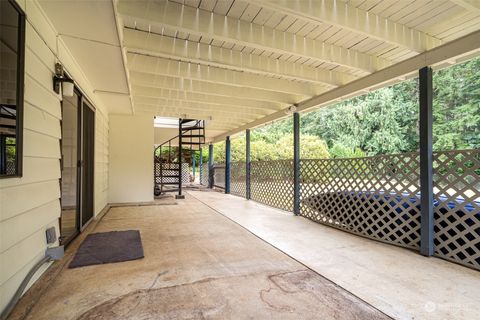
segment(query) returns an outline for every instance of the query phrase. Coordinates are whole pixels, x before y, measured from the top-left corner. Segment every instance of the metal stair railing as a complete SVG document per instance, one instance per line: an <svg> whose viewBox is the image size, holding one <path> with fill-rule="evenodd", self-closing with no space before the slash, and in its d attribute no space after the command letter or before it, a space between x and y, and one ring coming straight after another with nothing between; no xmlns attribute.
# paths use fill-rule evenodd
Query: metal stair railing
<svg viewBox="0 0 480 320"><path fill-rule="evenodd" d="M179 119L179 134L162 143L154 149L154 192L156 196L164 192L178 191L181 197L182 177L182 150L184 149L192 151L196 150L200 150L201 146L205 143L205 120L183 119ZM172 142L176 139L178 139L178 148L177 152L173 152ZM179 188L165 190L165 185L177 185ZM165 147L167 151L167 161L164 160L164 151ZM172 168L172 164L177 164L178 168ZM178 158L176 160L172 155L176 153ZM168 179L176 179L176 181L168 181ZM176 174L171 174L172 171L176 171ZM168 163L168 169L164 167ZM183 147L187 145L187 149ZM166 171L170 174L165 174Z"/></svg>

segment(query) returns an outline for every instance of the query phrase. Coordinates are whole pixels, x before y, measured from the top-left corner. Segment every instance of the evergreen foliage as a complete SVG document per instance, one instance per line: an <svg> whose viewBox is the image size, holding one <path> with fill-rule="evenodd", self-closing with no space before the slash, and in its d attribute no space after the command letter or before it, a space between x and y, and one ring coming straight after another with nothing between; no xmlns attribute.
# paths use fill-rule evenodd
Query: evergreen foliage
<svg viewBox="0 0 480 320"><path fill-rule="evenodd" d="M340 158L357 157L417 151L419 146L418 137L418 80L415 78L387 87L301 115L301 155L302 159L313 158ZM434 120L433 132L434 140L434 150L471 149L480 147L480 57L470 61L434 72L433 78L434 94L433 104ZM251 161L263 160L291 159L293 155L293 118L288 118L251 131ZM232 139L232 161L245 161L245 136ZM215 163L225 162L225 143L215 144Z"/></svg>

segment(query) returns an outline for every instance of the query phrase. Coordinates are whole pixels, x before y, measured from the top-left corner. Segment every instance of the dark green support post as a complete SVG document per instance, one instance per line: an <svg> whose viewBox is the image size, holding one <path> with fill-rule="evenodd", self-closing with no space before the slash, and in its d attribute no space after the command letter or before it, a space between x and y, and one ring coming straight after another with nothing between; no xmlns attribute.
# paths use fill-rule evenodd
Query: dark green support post
<svg viewBox="0 0 480 320"><path fill-rule="evenodd" d="M431 256L434 252L434 225L433 202L433 159L432 136L433 115L432 108L432 95L433 91L432 78L432 69L429 67L425 67L419 70L419 104L420 108L419 119L420 124L419 128L420 138L420 179L421 201L421 234L420 253L425 256Z"/></svg>
<svg viewBox="0 0 480 320"><path fill-rule="evenodd" d="M184 199L185 197L182 193L182 180L183 176L182 171L183 167L182 164L182 156L183 158L182 151L183 147L182 143L183 138L182 137L183 131L182 126L183 120L179 118L179 124L178 145L178 163L179 167L178 174L178 194L174 197L177 199Z"/></svg>
<svg viewBox="0 0 480 320"><path fill-rule="evenodd" d="M246 132L246 199L251 199L251 167L250 146L250 129L247 129Z"/></svg>
<svg viewBox="0 0 480 320"><path fill-rule="evenodd" d="M231 144L230 137L228 136L226 137L225 152L226 157L225 166L225 194L230 194L230 190L231 172L231 153L230 155L231 148Z"/></svg>
<svg viewBox="0 0 480 320"><path fill-rule="evenodd" d="M196 152L194 151L192 151L192 168L194 180L195 181L196 165Z"/></svg>
<svg viewBox="0 0 480 320"><path fill-rule="evenodd" d="M214 150L213 148L213 144L210 144L209 146L208 165L208 186L209 188L213 188L213 181L214 177L213 166L213 154Z"/></svg>
<svg viewBox="0 0 480 320"><path fill-rule="evenodd" d="M202 148L200 148L199 163L199 178L200 184L203 184L202 177L203 163L203 159Z"/></svg>
<svg viewBox="0 0 480 320"><path fill-rule="evenodd" d="M293 211L295 215L300 215L300 120L299 113L295 112L293 115L293 122L294 126L293 130L294 140L294 169L294 206Z"/></svg>

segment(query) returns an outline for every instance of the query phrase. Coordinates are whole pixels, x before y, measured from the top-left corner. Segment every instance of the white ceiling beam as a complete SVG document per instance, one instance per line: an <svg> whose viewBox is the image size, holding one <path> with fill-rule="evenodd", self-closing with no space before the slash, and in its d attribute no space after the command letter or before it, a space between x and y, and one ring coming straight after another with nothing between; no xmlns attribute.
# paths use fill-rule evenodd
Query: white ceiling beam
<svg viewBox="0 0 480 320"><path fill-rule="evenodd" d="M480 53L480 30L437 47L396 64L338 88L334 89L330 91L297 104L297 111L302 112L317 107L329 105L346 96L353 96L363 94L367 88L376 87L386 83L392 84L392 80L402 81L403 77L417 73L419 69L428 66L434 66L445 63L453 58L460 56L467 56L471 57ZM215 142L223 140L227 136L232 136L249 128L253 128L285 117L285 110L280 110L265 117L243 125L222 135L217 136L212 140Z"/></svg>
<svg viewBox="0 0 480 320"><path fill-rule="evenodd" d="M122 67L125 74L126 83L127 83L129 99L131 110L132 115L136 114L135 113L133 98L131 94L131 87L129 79L129 73L127 67L126 51L124 50L124 46L122 45L123 41L123 35L122 30L123 22L120 17L117 8L117 0L111 0L113 12L114 14L116 31L118 39L118 43L120 44L120 48L122 57Z"/></svg>
<svg viewBox="0 0 480 320"><path fill-rule="evenodd" d="M476 0L450 0L451 2L464 8L468 10L473 12L480 13L480 1Z"/></svg>
<svg viewBox="0 0 480 320"><path fill-rule="evenodd" d="M154 88L160 88L194 92L212 95L222 95L220 96L239 98L278 103L282 103L286 105L296 103L302 101L302 96L285 93L273 92L264 90L232 86L224 84L216 84L195 80L187 79L179 77L172 77L159 75L155 75L155 80L147 85ZM132 80L132 86L136 85Z"/></svg>
<svg viewBox="0 0 480 320"><path fill-rule="evenodd" d="M170 101L166 104L137 104L140 110L155 110L158 112L156 114L160 116L164 116L164 112L168 111L173 112L178 115L179 118L191 118L193 114L197 120L199 115L201 115L201 119L215 119L219 121L227 121L235 123L244 122L248 122L253 120L264 116L257 114L248 114L239 112L235 112L226 110L211 109L200 109L195 105L185 106L172 108ZM183 105L187 105L184 102Z"/></svg>
<svg viewBox="0 0 480 320"><path fill-rule="evenodd" d="M181 32L208 37L218 40L258 49L271 51L283 54L291 55L339 65L353 69L368 72L373 72L390 65L390 61L372 56L356 51L295 35L290 33L251 23L176 3L168 1L155 2L135 1L120 1L118 5L119 12L134 19L139 22L155 26L172 28Z"/></svg>
<svg viewBox="0 0 480 320"><path fill-rule="evenodd" d="M210 103L195 101L183 98L178 98L174 97L172 98L164 96L152 96L150 92L145 92L146 95L142 95L144 88L140 88L138 92L133 92L135 103L146 105L169 105L173 108L181 107L186 106L200 108L203 110L222 111L234 113L250 114L255 115L261 115L265 116L273 112L270 110L244 107L234 106L228 104L214 103Z"/></svg>
<svg viewBox="0 0 480 320"><path fill-rule="evenodd" d="M133 29L124 28L124 44L127 51L131 52L184 61L198 64L207 65L239 71L271 76L280 76L287 79L306 81L336 87L347 83L357 79L357 77L346 73L328 70L268 57L210 45L199 42L184 40Z"/></svg>
<svg viewBox="0 0 480 320"><path fill-rule="evenodd" d="M141 102L138 98L160 98L180 100L186 100L194 102L205 103L228 106L234 108L248 108L254 110L256 109L273 112L281 109L286 104L282 104L267 102L256 101L252 100L227 97L216 95L210 95L192 92L168 89L154 88L156 89L148 94L153 93L155 96L143 95L141 91L135 94L136 101ZM148 87L148 83L144 83L143 85ZM141 84L136 83L142 88Z"/></svg>
<svg viewBox="0 0 480 320"><path fill-rule="evenodd" d="M304 96L313 96L326 91L326 87L310 84L300 83L282 79L278 79L259 75L202 65L139 54L128 53L128 60L129 70L134 71L149 72L161 75L177 77L215 83L222 83L234 86L260 89L278 92L287 92Z"/></svg>
<svg viewBox="0 0 480 320"><path fill-rule="evenodd" d="M423 52L442 44L441 40L409 27L395 22L375 14L352 6L347 3L336 0L324 0L320 1L304 0L297 1L285 0L263 0L259 2L255 0L246 0L244 1L282 13L315 24L323 23L333 25L366 36L408 49L417 53Z"/></svg>
<svg viewBox="0 0 480 320"><path fill-rule="evenodd" d="M169 117L188 118L215 121L225 124L237 125L240 123L246 123L252 121L256 117L242 114L236 114L229 112L223 112L208 110L202 110L194 106L190 107L173 108L169 105L154 105L136 104L137 112L142 112L154 114L163 117Z"/></svg>

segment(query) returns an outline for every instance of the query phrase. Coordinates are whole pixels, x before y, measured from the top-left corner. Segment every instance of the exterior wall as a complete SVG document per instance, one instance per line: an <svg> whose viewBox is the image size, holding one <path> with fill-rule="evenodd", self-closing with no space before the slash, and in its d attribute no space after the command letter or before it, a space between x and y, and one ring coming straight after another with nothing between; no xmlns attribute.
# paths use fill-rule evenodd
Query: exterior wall
<svg viewBox="0 0 480 320"><path fill-rule="evenodd" d="M17 0L27 15L25 59L25 80L23 174L21 178L0 179L0 311L4 308L32 266L44 256L46 247L45 230L54 225L59 236L60 199L60 172L61 106L60 96L56 95L52 89L52 80L56 56L65 67L89 98L95 98L90 84L62 41L57 38L57 33L43 13L36 1ZM97 214L106 206L108 190L108 115L105 108L95 99L90 99L96 107L95 194L95 210ZM34 281L48 268L46 264L35 276Z"/></svg>
<svg viewBox="0 0 480 320"><path fill-rule="evenodd" d="M94 187L95 193L95 216L99 214L108 204L108 172L109 150L109 129L108 114L104 114L97 109L95 123L96 123L95 138L95 183Z"/></svg>
<svg viewBox="0 0 480 320"><path fill-rule="evenodd" d="M153 118L149 116L136 116L110 115L110 140L109 145L110 149L109 174L109 203L140 202L153 201L153 153L154 135Z"/></svg>
<svg viewBox="0 0 480 320"><path fill-rule="evenodd" d="M178 135L178 129L174 128L154 128L154 143L155 145L159 145L172 138ZM178 139L174 139L171 143L172 146L177 146L178 144Z"/></svg>

